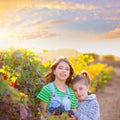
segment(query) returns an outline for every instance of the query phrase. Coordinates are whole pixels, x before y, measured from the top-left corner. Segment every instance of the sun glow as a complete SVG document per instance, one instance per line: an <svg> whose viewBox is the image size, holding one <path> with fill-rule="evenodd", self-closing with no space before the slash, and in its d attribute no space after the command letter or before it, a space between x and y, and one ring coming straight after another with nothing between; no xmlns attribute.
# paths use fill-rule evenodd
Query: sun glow
<svg viewBox="0 0 120 120"><path fill-rule="evenodd" d="M0 49L7 49L11 46L15 46L13 45L17 42L15 42L12 36L12 32L8 29L2 28L0 30ZM13 43L13 41L14 41L14 42Z"/></svg>
<svg viewBox="0 0 120 120"><path fill-rule="evenodd" d="M10 32L6 29L0 29L0 40L7 40L10 34Z"/></svg>

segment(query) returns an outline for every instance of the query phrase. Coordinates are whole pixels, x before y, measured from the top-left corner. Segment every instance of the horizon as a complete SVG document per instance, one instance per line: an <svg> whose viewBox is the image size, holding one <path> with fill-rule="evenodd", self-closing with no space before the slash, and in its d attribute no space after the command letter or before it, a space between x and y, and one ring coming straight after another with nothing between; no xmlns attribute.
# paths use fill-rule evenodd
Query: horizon
<svg viewBox="0 0 120 120"><path fill-rule="evenodd" d="M38 52L43 53L44 53L44 52L45 51L43 50L48 51L49 54L49 52L52 52L64 50L66 51L67 50L71 50L79 52L77 53L88 54L95 54L101 56L108 55L112 55L119 58L120 56L114 55L116 54L113 54L109 53L111 54L107 53L101 54L94 52L86 52L80 51L76 49L72 48L64 48L50 49L43 48L43 49L39 49L31 48L33 49L25 48L16 48L11 46L10 48L6 49L1 49L0 47L0 50L8 50L12 48L13 50L22 49L27 49L32 51L36 53L40 53ZM46 51L45 53L48 53L47 52Z"/></svg>

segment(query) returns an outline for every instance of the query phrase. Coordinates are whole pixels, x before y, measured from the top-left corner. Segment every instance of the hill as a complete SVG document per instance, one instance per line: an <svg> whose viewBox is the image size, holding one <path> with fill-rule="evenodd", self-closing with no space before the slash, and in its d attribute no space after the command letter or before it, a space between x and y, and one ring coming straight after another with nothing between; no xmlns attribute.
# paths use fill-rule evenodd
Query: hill
<svg viewBox="0 0 120 120"><path fill-rule="evenodd" d="M97 63L98 62L102 61L106 62L106 59L108 63L109 61L111 65L111 61L114 62L115 61L119 61L120 63L120 57L117 57L113 55L100 55L96 53L86 53L80 52L74 49L68 48L64 48L62 49L50 50L44 49L40 51L38 51L36 52L39 58L40 56L40 59L45 60L51 60L55 59L60 56L72 57L70 56L76 57L80 54L82 53L83 54L87 54L91 56L93 56L93 57Z"/></svg>
<svg viewBox="0 0 120 120"><path fill-rule="evenodd" d="M47 50L45 49L41 51L36 52L38 55L44 59L51 60L55 59L60 56L64 56L68 57L72 56L75 57L79 55L80 53L76 50L68 48L63 48L65 49L50 50Z"/></svg>

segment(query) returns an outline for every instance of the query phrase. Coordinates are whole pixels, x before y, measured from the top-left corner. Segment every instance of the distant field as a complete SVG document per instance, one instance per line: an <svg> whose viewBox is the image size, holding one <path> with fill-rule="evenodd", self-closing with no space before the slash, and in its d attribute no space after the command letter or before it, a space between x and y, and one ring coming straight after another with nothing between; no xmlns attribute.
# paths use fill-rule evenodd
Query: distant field
<svg viewBox="0 0 120 120"><path fill-rule="evenodd" d="M102 61L98 60L93 61L96 63L98 63L99 62L107 64L114 67L120 67L120 61L107 60L100 60Z"/></svg>

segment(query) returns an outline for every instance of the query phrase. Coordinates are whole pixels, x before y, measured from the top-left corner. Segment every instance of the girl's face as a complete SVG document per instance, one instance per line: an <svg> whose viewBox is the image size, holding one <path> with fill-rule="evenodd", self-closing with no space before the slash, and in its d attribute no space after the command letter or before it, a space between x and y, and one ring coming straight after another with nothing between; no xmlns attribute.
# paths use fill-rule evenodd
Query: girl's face
<svg viewBox="0 0 120 120"><path fill-rule="evenodd" d="M60 80L65 80L69 77L70 73L70 67L66 62L62 61L56 66L56 69L54 70L55 80L57 79Z"/></svg>
<svg viewBox="0 0 120 120"><path fill-rule="evenodd" d="M89 87L85 85L83 81L79 81L74 84L73 85L73 89L77 98L81 101L87 100L86 99L88 96L88 89Z"/></svg>

